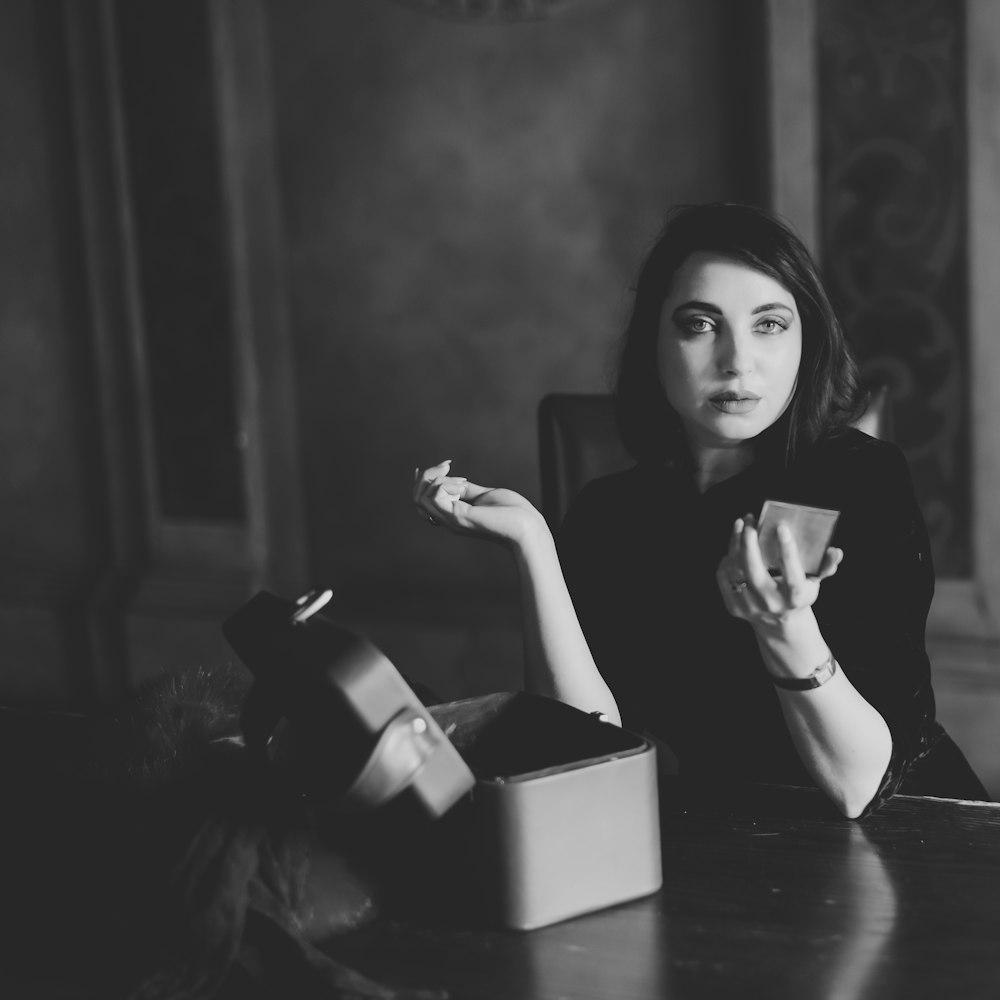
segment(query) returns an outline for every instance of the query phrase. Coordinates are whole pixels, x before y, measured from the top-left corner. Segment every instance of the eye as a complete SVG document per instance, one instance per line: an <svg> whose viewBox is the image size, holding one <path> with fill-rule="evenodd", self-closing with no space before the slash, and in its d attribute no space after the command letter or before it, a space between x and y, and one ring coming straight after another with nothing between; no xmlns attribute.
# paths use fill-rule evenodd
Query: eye
<svg viewBox="0 0 1000 1000"><path fill-rule="evenodd" d="M714 329L714 324L709 318L702 316L688 316L681 319L678 324L682 332L690 336L698 335L710 332Z"/></svg>
<svg viewBox="0 0 1000 1000"><path fill-rule="evenodd" d="M788 325L786 321L778 317L766 317L759 322L756 326L757 330L767 335L779 334L787 329Z"/></svg>

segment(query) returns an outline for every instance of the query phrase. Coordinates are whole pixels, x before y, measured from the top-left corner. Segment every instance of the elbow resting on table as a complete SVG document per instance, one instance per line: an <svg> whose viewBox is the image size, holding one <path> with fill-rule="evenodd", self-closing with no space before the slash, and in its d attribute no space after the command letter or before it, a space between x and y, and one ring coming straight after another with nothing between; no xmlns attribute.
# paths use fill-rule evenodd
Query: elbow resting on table
<svg viewBox="0 0 1000 1000"><path fill-rule="evenodd" d="M858 798L846 799L838 801L835 800L835 804L840 812L848 819L857 819L861 817L871 800L870 796L868 799Z"/></svg>
<svg viewBox="0 0 1000 1000"><path fill-rule="evenodd" d="M834 787L826 787L826 793L840 813L847 819L857 819L862 816L878 792L884 772L880 772L878 779L873 782L859 782L848 787L838 785Z"/></svg>

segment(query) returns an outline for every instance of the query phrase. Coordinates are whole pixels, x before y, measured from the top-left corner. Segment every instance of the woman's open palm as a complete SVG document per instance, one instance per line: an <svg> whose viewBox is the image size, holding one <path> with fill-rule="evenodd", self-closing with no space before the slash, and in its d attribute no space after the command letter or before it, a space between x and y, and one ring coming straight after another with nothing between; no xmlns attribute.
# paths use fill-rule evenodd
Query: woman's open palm
<svg viewBox="0 0 1000 1000"><path fill-rule="evenodd" d="M450 476L450 460L429 468L415 470L413 498L416 505L431 524L446 527L455 533L479 537L509 546L520 544L532 532L544 526L542 515L525 497L509 489L484 487L470 482L466 478Z"/></svg>

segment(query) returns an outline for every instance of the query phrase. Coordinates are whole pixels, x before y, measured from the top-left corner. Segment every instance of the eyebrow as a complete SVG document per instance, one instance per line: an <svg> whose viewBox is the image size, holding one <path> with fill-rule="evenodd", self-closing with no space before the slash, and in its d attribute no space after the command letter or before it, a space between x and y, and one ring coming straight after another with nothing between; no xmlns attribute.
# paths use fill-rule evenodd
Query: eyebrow
<svg viewBox="0 0 1000 1000"><path fill-rule="evenodd" d="M700 301L692 300L677 306L671 315L675 316L686 311L696 311L707 312L722 316L722 310L717 306L711 303ZM783 303L775 302L760 305L751 310L752 315L779 309L790 313L794 312L791 307Z"/></svg>
<svg viewBox="0 0 1000 1000"><path fill-rule="evenodd" d="M683 312L693 310L713 313L717 315L722 315L722 311L716 306L710 303L693 300L684 303L675 308L672 315L675 316Z"/></svg>

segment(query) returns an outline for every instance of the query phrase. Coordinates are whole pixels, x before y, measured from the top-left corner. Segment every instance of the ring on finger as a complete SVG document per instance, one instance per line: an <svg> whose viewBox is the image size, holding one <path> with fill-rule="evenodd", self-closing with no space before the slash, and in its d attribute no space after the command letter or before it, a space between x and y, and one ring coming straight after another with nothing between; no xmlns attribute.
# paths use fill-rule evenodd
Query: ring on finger
<svg viewBox="0 0 1000 1000"><path fill-rule="evenodd" d="M732 581L730 583L731 590L735 593L740 593L747 589L748 583L744 578L740 580Z"/></svg>

